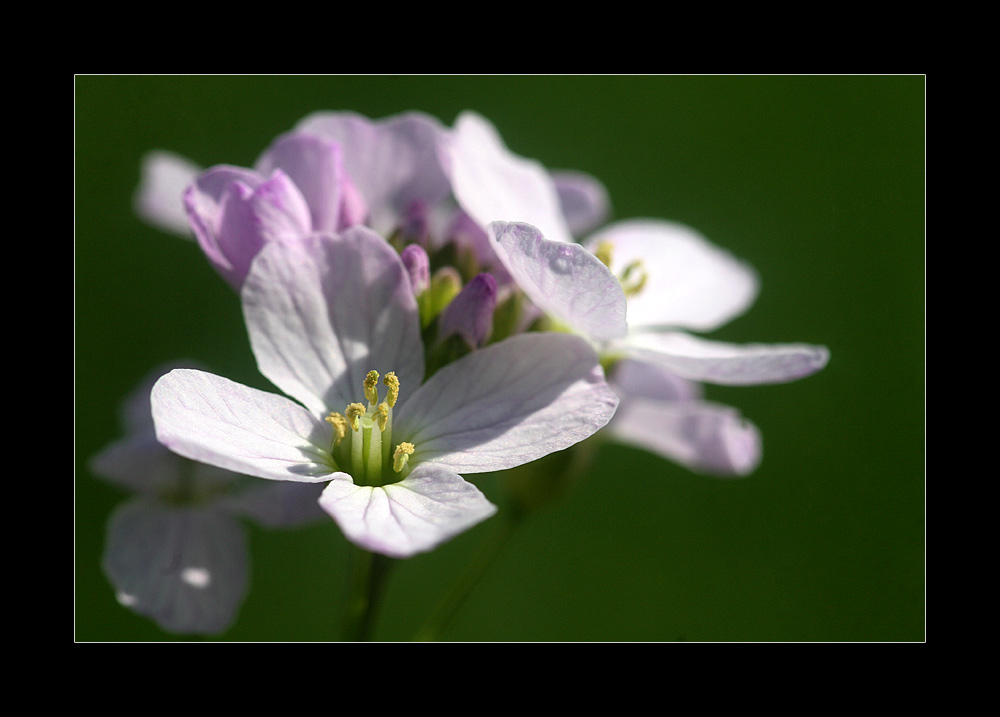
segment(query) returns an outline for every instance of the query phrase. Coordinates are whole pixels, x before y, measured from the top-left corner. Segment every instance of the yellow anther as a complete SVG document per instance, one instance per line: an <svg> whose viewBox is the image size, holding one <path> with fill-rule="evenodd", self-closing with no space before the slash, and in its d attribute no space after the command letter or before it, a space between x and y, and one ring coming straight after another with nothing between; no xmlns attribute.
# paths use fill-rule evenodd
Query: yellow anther
<svg viewBox="0 0 1000 717"><path fill-rule="evenodd" d="M333 445L336 446L344 439L346 435L348 422L344 415L337 412L333 412L324 419L328 422L331 423L334 429L334 434Z"/></svg>
<svg viewBox="0 0 1000 717"><path fill-rule="evenodd" d="M389 405L385 402L383 402L377 406L374 411L373 419L381 431L385 431L389 414Z"/></svg>
<svg viewBox="0 0 1000 717"><path fill-rule="evenodd" d="M640 258L629 263L624 269L619 277L619 281L626 296L633 296L641 292L648 278L648 275Z"/></svg>
<svg viewBox="0 0 1000 717"><path fill-rule="evenodd" d="M400 384L394 372L388 372L383 378L383 382L388 388L388 395L387 393L386 401L389 407L393 407L398 399Z"/></svg>
<svg viewBox="0 0 1000 717"><path fill-rule="evenodd" d="M602 240L595 251L595 256L606 266L610 268L612 262L612 258L614 246L612 242L608 240Z"/></svg>
<svg viewBox="0 0 1000 717"><path fill-rule="evenodd" d="M377 383L379 378L378 372L374 370L370 370L363 382L365 398L372 404L377 403L378 399Z"/></svg>
<svg viewBox="0 0 1000 717"><path fill-rule="evenodd" d="M393 457L393 470L396 472L400 472L406 465L409 459L409 456L413 454L415 450L414 444L403 442L396 447Z"/></svg>
<svg viewBox="0 0 1000 717"><path fill-rule="evenodd" d="M347 406L345 413L346 415L346 421L353 431L359 431L359 417L365 415L366 411L364 404L360 403L352 403Z"/></svg>

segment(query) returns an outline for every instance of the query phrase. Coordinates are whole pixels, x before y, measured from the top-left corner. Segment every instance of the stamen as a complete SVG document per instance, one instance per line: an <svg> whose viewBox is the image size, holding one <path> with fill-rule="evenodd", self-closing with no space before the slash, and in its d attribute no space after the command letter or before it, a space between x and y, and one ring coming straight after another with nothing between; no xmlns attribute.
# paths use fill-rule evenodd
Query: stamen
<svg viewBox="0 0 1000 717"><path fill-rule="evenodd" d="M633 296L641 292L648 278L648 275L640 258L629 263L622 272L619 279L626 296Z"/></svg>
<svg viewBox="0 0 1000 717"><path fill-rule="evenodd" d="M375 408L372 420L378 425L380 431L385 432L389 416L389 406L387 402L383 402Z"/></svg>
<svg viewBox="0 0 1000 717"><path fill-rule="evenodd" d="M324 419L333 425L334 433L333 446L335 447L346 437L348 423L344 415L337 412L333 412Z"/></svg>
<svg viewBox="0 0 1000 717"><path fill-rule="evenodd" d="M365 398L373 405L377 403L378 399L377 383L379 378L378 372L374 370L370 370L363 382Z"/></svg>
<svg viewBox="0 0 1000 717"><path fill-rule="evenodd" d="M351 429L356 432L359 431L359 417L365 415L366 411L364 404L360 403L351 403L346 409L346 420Z"/></svg>
<svg viewBox="0 0 1000 717"><path fill-rule="evenodd" d="M608 240L602 240L595 251L595 256L606 266L610 269L611 265L614 246L612 242Z"/></svg>
<svg viewBox="0 0 1000 717"><path fill-rule="evenodd" d="M415 448L412 443L402 442L396 448L393 457L393 470L400 473L407 464L410 455L414 454Z"/></svg>
<svg viewBox="0 0 1000 717"><path fill-rule="evenodd" d="M400 384L394 372L389 372L383 377L383 382L388 388L388 393L386 398L386 402L390 408L394 406L398 398Z"/></svg>

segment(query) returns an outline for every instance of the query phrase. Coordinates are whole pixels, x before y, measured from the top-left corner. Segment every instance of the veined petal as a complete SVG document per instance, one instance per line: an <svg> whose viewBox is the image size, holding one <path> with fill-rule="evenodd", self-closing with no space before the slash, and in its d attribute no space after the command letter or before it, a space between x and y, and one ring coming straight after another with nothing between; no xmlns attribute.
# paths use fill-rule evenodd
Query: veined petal
<svg viewBox="0 0 1000 717"><path fill-rule="evenodd" d="M156 621L165 630L176 633L215 634L223 631L231 625L246 594L248 571L247 545L244 530L236 519L220 511L205 507L187 508L168 506L149 498L140 498L129 501L116 509L109 520L103 561L103 568L121 604Z"/></svg>
<svg viewBox="0 0 1000 717"><path fill-rule="evenodd" d="M548 240L535 226L522 223L493 222L489 227L491 242L497 255L518 285L533 303L565 325L597 341L620 338L626 334L628 327L626 320L626 297L618 280L599 259L579 244Z"/></svg>
<svg viewBox="0 0 1000 717"><path fill-rule="evenodd" d="M476 487L442 466L425 464L417 467L401 482L380 487L356 486L347 474L337 474L324 490L319 502L322 508L330 514L350 541L368 550L397 558L406 558L433 548L494 514L497 510Z"/></svg>
<svg viewBox="0 0 1000 717"><path fill-rule="evenodd" d="M308 206L313 231L336 231L341 210L343 174L340 146L332 140L311 134L291 132L277 138L257 161L256 168L262 175L269 176L276 170L284 172L301 192Z"/></svg>
<svg viewBox="0 0 1000 717"><path fill-rule="evenodd" d="M268 479L304 482L327 481L332 471L323 447L330 445L332 428L289 398L248 387L218 376L197 370L177 369L158 379L151 392L151 407L158 440L173 451L185 457L239 473Z"/></svg>
<svg viewBox="0 0 1000 717"><path fill-rule="evenodd" d="M394 435L415 445L414 462L435 462L460 473L496 471L520 465L580 442L604 426L614 413L619 399L607 385L594 351L581 337L551 333L521 334L476 351L440 369L400 407Z"/></svg>
<svg viewBox="0 0 1000 717"><path fill-rule="evenodd" d="M489 121L477 113L466 111L459 115L445 149L453 192L460 206L483 228L495 221L516 221L529 223L539 228L549 241L572 242L573 238L564 218L555 184L547 171L539 162L521 157L509 151L497 131Z"/></svg>
<svg viewBox="0 0 1000 717"><path fill-rule="evenodd" d="M788 382L811 375L822 369L829 361L829 350L824 346L798 343L780 344L737 344L708 340L681 332L641 332L631 334L619 345L632 357L658 365L682 377L693 380L725 385L750 385Z"/></svg>
<svg viewBox="0 0 1000 717"><path fill-rule="evenodd" d="M594 230L604 222L610 212L610 202L606 188L596 177L579 171L561 170L552 170L550 174L556 188L561 210L568 226L574 236L580 236Z"/></svg>
<svg viewBox="0 0 1000 717"><path fill-rule="evenodd" d="M133 209L143 220L162 230L189 239L193 236L187 213L184 207L183 196L185 189L202 172L202 168L187 158L168 151L157 150L146 153L141 160L140 182L133 196Z"/></svg>
<svg viewBox="0 0 1000 717"><path fill-rule="evenodd" d="M761 437L758 429L731 407L704 401L660 401L641 398L634 398L623 402L607 430L620 442L637 446L685 466L693 471L721 476L745 476L755 470L761 459Z"/></svg>
<svg viewBox="0 0 1000 717"><path fill-rule="evenodd" d="M375 122L354 112L318 112L307 116L297 124L296 131L315 134L336 141L341 146L343 163L349 177L367 204L370 226L385 237L397 227L410 206L416 201L430 207L448 197L450 189L437 152L445 129L434 117L416 112L408 112Z"/></svg>
<svg viewBox="0 0 1000 717"><path fill-rule="evenodd" d="M393 370L406 390L419 384L423 377L423 350L417 305L404 264L389 243L366 227L352 227L340 235L315 235L294 246L272 243L265 247L254 262L241 293L251 344L260 372L291 397L298 399L317 415L341 409L356 400L367 372L373 369L383 374Z"/></svg>
<svg viewBox="0 0 1000 717"><path fill-rule="evenodd" d="M755 301L759 288L758 276L751 266L711 243L699 233L686 226L668 221L639 219L614 223L603 228L585 241L584 245L593 252L604 242L612 244L612 271L619 273L632 262L641 262L640 270L646 273L645 287L628 300L628 322L631 330L673 328L707 331L717 328L744 312Z"/></svg>

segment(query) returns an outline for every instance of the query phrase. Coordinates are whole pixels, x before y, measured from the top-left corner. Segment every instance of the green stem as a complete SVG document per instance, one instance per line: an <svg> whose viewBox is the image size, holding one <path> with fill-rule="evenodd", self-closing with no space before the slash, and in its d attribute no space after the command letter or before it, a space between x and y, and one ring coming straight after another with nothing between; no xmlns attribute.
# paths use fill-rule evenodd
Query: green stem
<svg viewBox="0 0 1000 717"><path fill-rule="evenodd" d="M382 593L389 568L392 563L390 558L361 549L352 547L352 553L350 557L349 582L343 628L343 641L358 642L370 640L374 629L374 618Z"/></svg>
<svg viewBox="0 0 1000 717"><path fill-rule="evenodd" d="M506 546L523 516L520 510L511 510L504 513L504 518L500 521L499 528L482 548L468 568L413 638L414 641L434 641L439 639L444 629Z"/></svg>

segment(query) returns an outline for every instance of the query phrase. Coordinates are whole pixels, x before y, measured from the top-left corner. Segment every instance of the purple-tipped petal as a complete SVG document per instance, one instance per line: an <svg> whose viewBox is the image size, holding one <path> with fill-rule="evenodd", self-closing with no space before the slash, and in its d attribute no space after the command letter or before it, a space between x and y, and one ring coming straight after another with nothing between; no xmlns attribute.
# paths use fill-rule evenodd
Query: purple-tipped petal
<svg viewBox="0 0 1000 717"><path fill-rule="evenodd" d="M501 470L520 465L578 443L604 426L614 413L619 399L606 383L595 352L582 338L566 334L533 333L514 336L471 353L439 370L398 409L393 439L413 443L416 449L411 459L416 462L435 462L462 474Z"/></svg>
<svg viewBox="0 0 1000 717"><path fill-rule="evenodd" d="M620 345L632 357L658 365L682 377L697 381L726 385L750 385L788 382L811 375L824 368L829 359L829 350L824 346L798 343L782 344L735 344L708 340L680 332L654 333L632 333Z"/></svg>
<svg viewBox="0 0 1000 717"><path fill-rule="evenodd" d="M620 222L604 227L583 244L593 252L605 241L613 245L611 270L618 275L633 262L640 262L637 271L646 274L645 286L628 300L628 318L630 330L678 328L700 331L713 330L744 312L755 301L759 288L757 274L749 265L716 246L689 227L668 221L639 219Z"/></svg>
<svg viewBox="0 0 1000 717"><path fill-rule="evenodd" d="M203 170L200 166L181 156L167 151L157 150L146 153L141 160L140 182L133 196L133 209L142 219L161 230L189 239L193 236L187 213L184 207L183 197L185 190Z"/></svg>
<svg viewBox="0 0 1000 717"><path fill-rule="evenodd" d="M535 227L527 224L496 222L490 225L491 242L496 253L517 284L533 303L563 324L597 341L603 341L620 338L627 333L626 298L618 280L600 260L579 244L550 241Z"/></svg>
<svg viewBox="0 0 1000 717"><path fill-rule="evenodd" d="M246 594L248 574L248 557L245 533L238 521L223 512L206 507L173 507L144 497L129 501L116 509L109 520L105 548L102 560L104 571L115 590L118 601L124 606L155 621L168 632L194 634L217 634L231 625Z"/></svg>
<svg viewBox="0 0 1000 717"><path fill-rule="evenodd" d="M735 408L702 401L661 401L637 398L622 402L608 430L618 441L643 448L697 472L723 476L746 476L755 470L761 459L761 437L757 427L742 417Z"/></svg>
<svg viewBox="0 0 1000 717"><path fill-rule="evenodd" d="M347 474L339 474L325 489L320 499L320 506L331 515L349 540L367 550L397 558L406 558L431 549L493 515L497 510L475 486L440 465L425 464L419 466L402 482L380 487L356 486Z"/></svg>
<svg viewBox="0 0 1000 717"><path fill-rule="evenodd" d="M385 240L366 227L354 227L339 235L315 235L294 246L272 243L261 252L254 263L242 292L245 319L259 370L279 388L319 415L341 410L359 398L365 376L372 368L382 374L394 370L405 391L413 390L423 378L423 350L417 304L405 268L398 254Z"/></svg>
<svg viewBox="0 0 1000 717"><path fill-rule="evenodd" d="M335 231L339 229L342 206L343 172L340 147L336 142L311 134L294 132L279 136L257 161L256 168L262 175L269 176L276 170L282 170L298 188L304 198L310 213L312 229L316 231Z"/></svg>
<svg viewBox="0 0 1000 717"><path fill-rule="evenodd" d="M446 148L446 152L453 192L460 206L483 228L496 221L518 221L535 225L550 241L571 242L573 238L564 218L555 184L546 169L539 162L521 157L509 151L497 131L489 121L474 112L466 111L459 115Z"/></svg>
<svg viewBox="0 0 1000 717"><path fill-rule="evenodd" d="M410 244L400 253L400 257L408 273L413 290L416 296L426 291L430 284L430 263L426 250L418 244Z"/></svg>
<svg viewBox="0 0 1000 717"><path fill-rule="evenodd" d="M489 337L492 331L493 314L497 303L497 285L495 279L489 274L481 273L472 279L447 306L441 314L439 320L439 338L444 339L457 333L471 348L477 348L483 345Z"/></svg>
<svg viewBox="0 0 1000 717"><path fill-rule="evenodd" d="M274 480L286 480L310 483L328 480L332 470L322 448L331 445L332 428L289 398L248 387L206 372L178 368L164 376L154 385L151 395L151 408L158 440L171 450L187 458L243 474Z"/></svg>
<svg viewBox="0 0 1000 717"><path fill-rule="evenodd" d="M549 172L555 184L562 212L569 228L574 236L581 236L595 229L605 222L610 212L610 202L606 188L597 178L583 172L563 170Z"/></svg>

